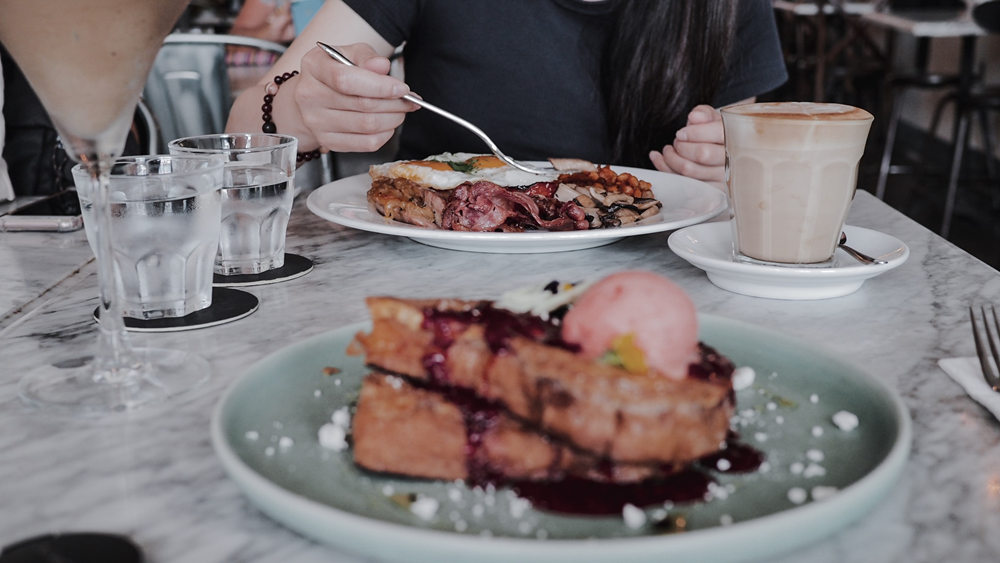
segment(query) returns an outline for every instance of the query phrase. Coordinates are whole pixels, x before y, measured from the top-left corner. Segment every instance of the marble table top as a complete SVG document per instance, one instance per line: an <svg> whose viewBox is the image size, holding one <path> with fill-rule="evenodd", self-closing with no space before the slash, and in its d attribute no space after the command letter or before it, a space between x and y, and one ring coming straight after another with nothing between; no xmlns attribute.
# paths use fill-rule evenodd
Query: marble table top
<svg viewBox="0 0 1000 563"><path fill-rule="evenodd" d="M93 255L83 230L65 233L0 232L0 313L0 331L52 297L51 290L68 286L69 280L81 278L83 274L93 270Z"/></svg>
<svg viewBox="0 0 1000 563"><path fill-rule="evenodd" d="M699 309L781 331L852 357L901 394L915 422L913 452L899 483L877 508L834 536L779 558L784 562L980 562L1000 559L1000 424L936 366L939 358L974 355L966 308L973 303L1000 302L1000 274L866 193L858 192L848 223L889 233L907 243L912 253L905 265L866 282L858 292L838 299L798 302L757 299L729 293L713 286L702 272L670 253L666 234L642 236L586 251L538 255L471 254L431 248L400 238L349 230L314 217L299 199L289 229L288 250L314 259L317 268L303 278L250 290L262 300L260 310L242 321L203 330L165 335L135 335L135 343L187 348L210 360L214 376L206 386L165 405L96 421L60 418L29 410L17 400L16 385L21 374L51 358L78 356L96 343L96 327L90 316L98 301L94 274L57 284L88 256L81 252L77 263L42 254L51 284L2 269L0 296L9 300L46 288L57 295L0 332L0 546L44 532L95 530L127 534L144 547L151 562L297 561L358 561L355 557L305 539L261 514L225 475L210 446L209 423L212 410L224 390L259 359L300 339L366 318L365 295L491 297L508 288L551 280L588 278L634 267L666 273L689 292ZM50 239L38 238L38 249L53 244Z"/></svg>

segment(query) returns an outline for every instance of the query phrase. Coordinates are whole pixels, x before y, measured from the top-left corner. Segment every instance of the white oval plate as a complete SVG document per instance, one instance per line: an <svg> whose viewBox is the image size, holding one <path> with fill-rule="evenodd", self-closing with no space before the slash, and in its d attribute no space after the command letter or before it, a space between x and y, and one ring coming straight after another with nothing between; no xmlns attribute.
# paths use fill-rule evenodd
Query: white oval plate
<svg viewBox="0 0 1000 563"><path fill-rule="evenodd" d="M366 231L405 237L427 245L454 250L494 253L541 253L577 250L606 245L626 237L669 231L708 220L723 212L727 207L726 196L722 191L706 183L681 176L643 169L615 166L614 170L619 173L626 172L651 183L654 196L664 204L659 214L627 227L578 231L534 231L517 233L467 232L429 229L394 221L388 221L369 206L367 195L371 182L369 175L359 175L341 179L318 188L309 195L306 206L317 215L336 224Z"/></svg>
<svg viewBox="0 0 1000 563"><path fill-rule="evenodd" d="M688 227L671 234L667 242L672 251L698 268L705 270L711 282L722 289L754 297L789 300L807 300L833 298L850 294L858 290L866 280L902 265L909 257L909 249L903 242L889 235L863 228L845 225L843 230L847 234L849 245L861 252L886 261L884 265L867 265L859 262L838 247L833 266L824 268L784 267L752 264L734 261L731 226L729 222L719 222Z"/></svg>

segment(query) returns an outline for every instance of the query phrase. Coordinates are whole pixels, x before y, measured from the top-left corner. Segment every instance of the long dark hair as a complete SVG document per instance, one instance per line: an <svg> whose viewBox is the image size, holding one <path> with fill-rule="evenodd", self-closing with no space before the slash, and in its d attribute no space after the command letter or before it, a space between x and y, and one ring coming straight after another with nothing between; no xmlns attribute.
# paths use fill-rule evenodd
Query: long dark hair
<svg viewBox="0 0 1000 563"><path fill-rule="evenodd" d="M677 130L686 125L686 116L694 106L712 102L724 72L735 33L738 0L619 0L616 17L604 54L602 80L607 108L608 128L614 163L648 167L650 150L658 150L672 141Z"/></svg>

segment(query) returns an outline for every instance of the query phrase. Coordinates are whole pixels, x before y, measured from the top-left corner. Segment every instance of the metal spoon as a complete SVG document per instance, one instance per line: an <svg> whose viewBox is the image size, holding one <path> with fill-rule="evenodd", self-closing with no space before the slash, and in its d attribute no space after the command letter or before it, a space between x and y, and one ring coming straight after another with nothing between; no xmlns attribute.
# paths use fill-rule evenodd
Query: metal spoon
<svg viewBox="0 0 1000 563"><path fill-rule="evenodd" d="M845 232L842 232L839 242L839 246L846 251L846 252L859 261L866 264L881 265L887 264L888 262L884 260L874 258L860 252L847 245L847 236Z"/></svg>
<svg viewBox="0 0 1000 563"><path fill-rule="evenodd" d="M499 159L513 167L529 173L542 175L551 174L553 169L542 169L515 160L503 153L499 148L483 131L473 124L414 95L408 94L402 98L453 121L471 131L484 141ZM343 64L350 66L356 66L353 62L333 47L322 42L317 41L316 45L333 58Z"/></svg>

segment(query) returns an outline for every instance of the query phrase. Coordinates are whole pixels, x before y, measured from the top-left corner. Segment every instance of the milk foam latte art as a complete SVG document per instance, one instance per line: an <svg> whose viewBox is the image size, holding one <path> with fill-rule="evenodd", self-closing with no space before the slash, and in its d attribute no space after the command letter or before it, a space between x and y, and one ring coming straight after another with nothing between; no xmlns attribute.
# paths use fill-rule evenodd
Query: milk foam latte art
<svg viewBox="0 0 1000 563"><path fill-rule="evenodd" d="M843 104L800 102L776 102L740 105L722 108L727 158L727 183L733 218L734 253L737 260L782 265L830 265L855 191L859 164L873 117L864 110Z"/></svg>

